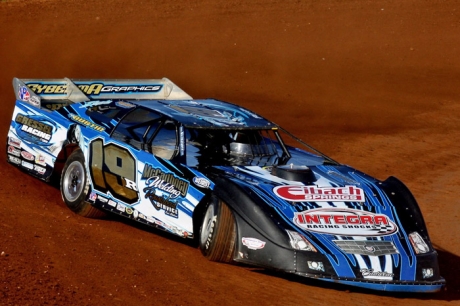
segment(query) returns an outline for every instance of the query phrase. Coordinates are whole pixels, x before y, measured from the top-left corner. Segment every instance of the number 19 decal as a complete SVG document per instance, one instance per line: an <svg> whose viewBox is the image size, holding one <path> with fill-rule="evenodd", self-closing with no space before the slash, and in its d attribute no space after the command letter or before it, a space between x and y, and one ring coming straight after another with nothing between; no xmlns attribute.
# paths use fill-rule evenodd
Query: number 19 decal
<svg viewBox="0 0 460 306"><path fill-rule="evenodd" d="M124 148L111 143L104 145L102 139L96 139L90 143L89 153L90 159L90 173L95 189L104 193L110 192L116 198L126 203L131 204L136 203L139 199L139 195L136 180L136 160L128 150Z"/></svg>

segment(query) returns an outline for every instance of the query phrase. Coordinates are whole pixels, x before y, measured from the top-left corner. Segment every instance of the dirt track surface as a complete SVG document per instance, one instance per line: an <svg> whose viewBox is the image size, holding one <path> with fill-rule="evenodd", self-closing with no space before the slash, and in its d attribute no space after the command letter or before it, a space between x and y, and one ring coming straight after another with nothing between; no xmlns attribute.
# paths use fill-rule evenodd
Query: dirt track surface
<svg viewBox="0 0 460 306"><path fill-rule="evenodd" d="M458 1L414 0L363 1L359 0L245 1L241 0L161 1L76 0L72 1L41 0L17 1L0 0L0 131L6 137L14 105L12 78L169 78L192 96L198 98L212 97L241 104L276 122L335 159L382 179L394 174L409 186L419 202L433 242L439 252L441 271L447 282L447 290L432 295L385 294L328 284L250 268L208 262L196 248L168 235L146 229L118 219L90 220L73 215L62 202L59 190L27 175L6 163L5 148L0 154L0 305L255 305L445 305L460 305L460 223L460 203L458 192L460 185L460 59L460 5Z"/></svg>

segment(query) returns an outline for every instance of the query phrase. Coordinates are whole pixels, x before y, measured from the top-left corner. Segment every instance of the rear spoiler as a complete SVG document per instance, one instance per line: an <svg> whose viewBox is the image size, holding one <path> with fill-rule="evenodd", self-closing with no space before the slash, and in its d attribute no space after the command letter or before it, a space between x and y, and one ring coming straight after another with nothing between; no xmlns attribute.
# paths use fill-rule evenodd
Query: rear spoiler
<svg viewBox="0 0 460 306"><path fill-rule="evenodd" d="M50 101L55 100L66 100L71 103L75 103L95 100L114 99L155 100L189 100L194 99L167 78L157 79L128 79L124 80L110 79L95 80L89 79L72 79L67 78L61 79L25 79L13 78L13 85L17 100L25 101L35 106L40 107L42 100Z"/></svg>

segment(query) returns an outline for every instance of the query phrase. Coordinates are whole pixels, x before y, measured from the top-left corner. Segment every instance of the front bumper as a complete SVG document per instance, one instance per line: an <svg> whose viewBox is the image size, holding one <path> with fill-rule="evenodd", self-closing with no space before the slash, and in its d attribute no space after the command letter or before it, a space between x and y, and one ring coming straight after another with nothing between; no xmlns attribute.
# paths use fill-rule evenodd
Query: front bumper
<svg viewBox="0 0 460 306"><path fill-rule="evenodd" d="M286 240L276 244L262 235L253 228L249 226L237 215L238 231L238 240L235 247L234 261L259 267L271 269L319 280L379 291L426 293L438 292L445 286L446 282L440 275L438 265L436 252L416 256L412 262L417 265L412 280L400 280L402 264L394 268L394 277L387 279L376 279L363 278L359 267L348 261L342 261L340 265L347 265L348 275L343 276L344 272L333 266L329 260L338 260L335 256L330 254L326 256L320 252L301 251L287 247ZM434 274L423 280L422 269L431 268Z"/></svg>

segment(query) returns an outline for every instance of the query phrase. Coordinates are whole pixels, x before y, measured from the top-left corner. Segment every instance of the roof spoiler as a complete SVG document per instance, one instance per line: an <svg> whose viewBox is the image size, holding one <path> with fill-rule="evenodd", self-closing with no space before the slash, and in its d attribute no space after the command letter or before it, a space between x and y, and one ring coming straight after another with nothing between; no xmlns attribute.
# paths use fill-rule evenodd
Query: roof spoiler
<svg viewBox="0 0 460 306"><path fill-rule="evenodd" d="M72 79L67 78L61 79L25 79L13 78L13 85L17 100L24 101L39 107L41 100L68 100L75 103L94 100L115 99L157 100L190 100L194 99L167 78L157 79L126 79L122 80L112 79L103 79L99 80L89 79Z"/></svg>

